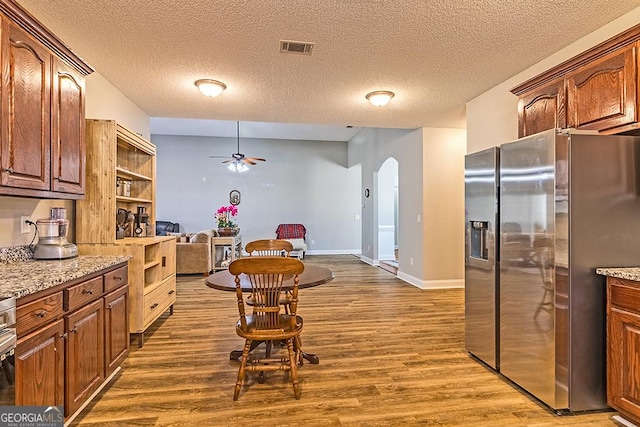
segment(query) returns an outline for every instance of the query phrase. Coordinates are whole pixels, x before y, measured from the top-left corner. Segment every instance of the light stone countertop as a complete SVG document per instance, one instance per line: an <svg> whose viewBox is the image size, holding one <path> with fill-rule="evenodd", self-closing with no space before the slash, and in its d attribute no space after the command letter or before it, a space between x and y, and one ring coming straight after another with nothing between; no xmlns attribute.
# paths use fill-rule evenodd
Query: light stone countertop
<svg viewBox="0 0 640 427"><path fill-rule="evenodd" d="M635 281L640 281L640 267L621 267L619 268L597 268L596 273L601 275Z"/></svg>
<svg viewBox="0 0 640 427"><path fill-rule="evenodd" d="M35 260L31 259L22 261L7 263L0 263L0 297L23 297L99 271L127 261L132 257L128 255L120 256L89 256L81 255L74 258L63 260Z"/></svg>

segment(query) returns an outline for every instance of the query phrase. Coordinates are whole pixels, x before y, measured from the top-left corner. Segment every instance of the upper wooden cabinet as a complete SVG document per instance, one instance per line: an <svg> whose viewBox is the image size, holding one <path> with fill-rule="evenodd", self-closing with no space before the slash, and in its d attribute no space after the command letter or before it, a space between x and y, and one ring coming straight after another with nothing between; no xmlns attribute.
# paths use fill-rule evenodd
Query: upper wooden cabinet
<svg viewBox="0 0 640 427"><path fill-rule="evenodd" d="M640 24L518 86L511 91L519 97L518 111L519 115L519 138L556 127L560 128L569 127L578 129L599 131L606 134L621 133L640 129L638 118L638 60L638 50L640 46Z"/></svg>
<svg viewBox="0 0 640 427"><path fill-rule="evenodd" d="M562 128L566 127L565 95L565 85L563 80L561 80L533 90L520 97L518 105L519 121L519 135L523 136L537 133L546 130L554 128Z"/></svg>
<svg viewBox="0 0 640 427"><path fill-rule="evenodd" d="M51 190L58 192L83 194L85 186L85 84L84 77L55 57L52 62L53 70L52 104L51 118L51 170L52 175Z"/></svg>
<svg viewBox="0 0 640 427"><path fill-rule="evenodd" d="M69 49L34 18L12 1L0 0L0 195L11 195L44 198L79 199L84 194L85 130L84 124L85 110L85 76L94 70L72 53Z"/></svg>
<svg viewBox="0 0 640 427"><path fill-rule="evenodd" d="M604 130L637 122L637 93L636 89L637 63L636 44L608 55L585 66L568 76L567 81L568 105L567 111L569 127L593 130Z"/></svg>
<svg viewBox="0 0 640 427"><path fill-rule="evenodd" d="M0 158L2 165L0 183L4 186L41 190L50 190L50 85L51 55L46 49L23 30L10 22L6 18L2 18L1 63L3 73L2 79L1 100L1 115Z"/></svg>

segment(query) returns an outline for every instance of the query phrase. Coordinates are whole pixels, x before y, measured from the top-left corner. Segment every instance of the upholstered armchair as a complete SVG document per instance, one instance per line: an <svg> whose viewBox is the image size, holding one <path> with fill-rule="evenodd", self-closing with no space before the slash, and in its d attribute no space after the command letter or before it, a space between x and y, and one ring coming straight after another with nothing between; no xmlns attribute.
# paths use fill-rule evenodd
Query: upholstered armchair
<svg viewBox="0 0 640 427"><path fill-rule="evenodd" d="M287 240L293 245L293 249L290 256L296 256L300 259L303 259L307 250L306 237L306 229L303 224L279 224L276 230L276 235L277 239Z"/></svg>
<svg viewBox="0 0 640 427"><path fill-rule="evenodd" d="M213 270L213 260L211 250L211 238L217 236L216 230L206 230L196 233L188 234L184 233L176 235L176 274L200 274L207 275Z"/></svg>

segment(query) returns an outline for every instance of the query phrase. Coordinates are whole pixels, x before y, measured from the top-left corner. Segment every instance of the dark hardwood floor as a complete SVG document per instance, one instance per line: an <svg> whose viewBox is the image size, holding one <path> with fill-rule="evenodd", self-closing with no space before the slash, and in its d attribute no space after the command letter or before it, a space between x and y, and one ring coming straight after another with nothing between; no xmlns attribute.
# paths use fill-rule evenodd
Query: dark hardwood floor
<svg viewBox="0 0 640 427"><path fill-rule="evenodd" d="M146 334L143 349L132 344L132 351L116 378L74 421L71 425L94 426L411 426L616 426L611 418L615 411L558 417L468 356L464 349L464 294L462 289L422 290L403 282L385 270L362 263L357 257L346 256L307 256L303 262L331 267L337 277L331 283L300 291L299 313L304 317L303 348L320 357L320 365L305 364L298 371L302 392L300 400L294 400L291 384L282 372L269 373L264 384L257 383L257 375L250 373L237 402L232 400L238 362L229 360L229 350L241 348L243 342L233 331L238 315L234 293L206 288L203 276L178 277L178 295L173 316L163 315Z"/></svg>

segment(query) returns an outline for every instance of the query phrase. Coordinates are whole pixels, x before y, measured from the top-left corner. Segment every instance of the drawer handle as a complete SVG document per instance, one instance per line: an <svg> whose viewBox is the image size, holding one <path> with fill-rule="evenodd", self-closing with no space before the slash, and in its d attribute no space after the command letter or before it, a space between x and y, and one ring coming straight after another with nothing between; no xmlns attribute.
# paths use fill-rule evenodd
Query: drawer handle
<svg viewBox="0 0 640 427"><path fill-rule="evenodd" d="M68 332L78 333L77 332L77 327L75 327Z"/></svg>
<svg viewBox="0 0 640 427"><path fill-rule="evenodd" d="M160 304L157 303L155 303L149 308L154 309Z"/></svg>
<svg viewBox="0 0 640 427"><path fill-rule="evenodd" d="M37 317L44 318L46 316L47 312L44 310L42 311L41 311L37 313L36 314Z"/></svg>
<svg viewBox="0 0 640 427"><path fill-rule="evenodd" d="M166 258L167 258L166 256L162 256L162 267L166 267Z"/></svg>
<svg viewBox="0 0 640 427"><path fill-rule="evenodd" d="M9 168L5 168L4 171L10 174L13 174L14 173L14 169L11 167L7 167Z"/></svg>
<svg viewBox="0 0 640 427"><path fill-rule="evenodd" d="M170 295L172 295L175 291L176 290L171 290L167 293Z"/></svg>
<svg viewBox="0 0 640 427"><path fill-rule="evenodd" d="M93 289L84 289L83 292L83 294L87 294L92 295L93 293Z"/></svg>
<svg viewBox="0 0 640 427"><path fill-rule="evenodd" d="M113 279L117 281L122 280L122 276L113 276Z"/></svg>
<svg viewBox="0 0 640 427"><path fill-rule="evenodd" d="M63 333L62 336L61 334L59 338L64 339L66 339L68 337L68 333L64 332L66 333Z"/></svg>

